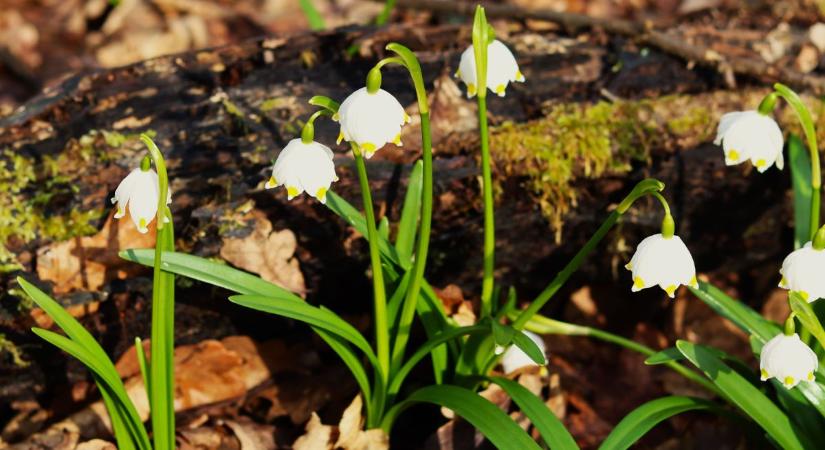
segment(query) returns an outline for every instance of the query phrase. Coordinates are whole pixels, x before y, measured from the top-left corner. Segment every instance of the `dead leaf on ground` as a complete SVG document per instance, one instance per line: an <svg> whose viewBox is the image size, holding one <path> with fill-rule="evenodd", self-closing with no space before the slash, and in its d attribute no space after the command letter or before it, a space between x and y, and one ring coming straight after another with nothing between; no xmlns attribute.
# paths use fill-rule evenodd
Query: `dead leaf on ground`
<svg viewBox="0 0 825 450"><path fill-rule="evenodd" d="M223 422L233 431L239 442L242 450L274 450L277 448L275 440L275 428L271 426L257 424L247 419L245 420L227 420Z"/></svg>
<svg viewBox="0 0 825 450"><path fill-rule="evenodd" d="M99 439L95 439L78 444L75 450L118 450L116 446L110 442Z"/></svg>
<svg viewBox="0 0 825 450"><path fill-rule="evenodd" d="M313 413L305 429L305 434L297 439L293 446L294 450L319 450L328 449L357 450L389 450L388 436L381 429L364 430L363 411L363 403L360 393L345 410L337 427L322 424L317 414Z"/></svg>
<svg viewBox="0 0 825 450"><path fill-rule="evenodd" d="M149 248L155 245L155 235L154 220L150 227L149 232L145 234L138 232L129 215L120 219L114 219L112 211L100 232L92 236L79 237L66 241L51 244L38 250L37 269L38 276L41 280L54 282L53 290L55 294L63 294L79 289L91 291L97 290L107 282L113 279L123 279L144 269L140 266L122 259L117 254L122 250L136 248Z"/></svg>
<svg viewBox="0 0 825 450"><path fill-rule="evenodd" d="M298 260L294 257L297 246L295 234L290 230L273 231L272 223L268 220L263 212L253 209L241 217L241 221L249 223L254 227L251 233L243 237L224 237L220 252L220 256L232 264L242 269L258 274L264 279L279 285L293 292L302 293L306 291L303 275L300 270Z"/></svg>

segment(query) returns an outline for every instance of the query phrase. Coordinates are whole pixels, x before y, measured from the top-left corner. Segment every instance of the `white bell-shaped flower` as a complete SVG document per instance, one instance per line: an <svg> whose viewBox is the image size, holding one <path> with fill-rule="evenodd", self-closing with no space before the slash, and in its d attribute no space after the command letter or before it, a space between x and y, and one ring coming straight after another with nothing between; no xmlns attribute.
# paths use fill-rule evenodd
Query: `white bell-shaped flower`
<svg viewBox="0 0 825 450"><path fill-rule="evenodd" d="M525 367L539 366L525 353L515 345L511 345L506 351L502 357L501 362L504 372L508 374ZM541 336L526 330L522 332L534 342L541 350L544 355L546 352L546 346ZM500 355L500 350L497 349L496 353Z"/></svg>
<svg viewBox="0 0 825 450"><path fill-rule="evenodd" d="M365 86L351 94L341 103L337 114L332 118L340 123L340 131L337 143L343 140L356 143L362 151L365 158L369 158L387 143L391 142L398 146L402 146L401 137L401 127L411 120L398 100L382 88L371 94Z"/></svg>
<svg viewBox="0 0 825 450"><path fill-rule="evenodd" d="M317 142L304 143L299 137L290 141L278 156L272 170L272 175L265 185L266 190L280 186L285 186L289 200L304 192L324 203L331 183L338 180L335 171L332 151L326 146Z"/></svg>
<svg viewBox="0 0 825 450"><path fill-rule="evenodd" d="M506 88L510 82L524 82L525 79L512 52L500 40L495 40L488 45L487 70L487 88L500 96L504 96ZM473 45L470 45L462 54L458 70L455 74L466 84L468 98L475 96L478 91L477 75Z"/></svg>
<svg viewBox="0 0 825 450"><path fill-rule="evenodd" d="M812 302L820 298L825 298L825 250L817 250L813 248L812 243L808 242L801 248L793 252L786 257L780 270L782 277L779 286L797 293L807 301Z"/></svg>
<svg viewBox="0 0 825 450"><path fill-rule="evenodd" d="M136 168L122 180L115 192L112 203L118 205L114 218L119 219L126 215L127 206L133 222L140 233L148 233L148 225L157 215L159 195L159 181L158 176L154 169L148 169ZM167 204L171 204L171 189L167 189ZM168 222L170 218L164 217L164 221Z"/></svg>
<svg viewBox="0 0 825 450"><path fill-rule="evenodd" d="M666 238L660 233L646 238L639 244L636 251L631 260L625 267L632 272L633 285L631 291L636 292L643 289L658 285L672 298L680 285L698 287L694 261L688 249L681 239L677 236Z"/></svg>
<svg viewBox="0 0 825 450"><path fill-rule="evenodd" d="M786 388L791 389L801 381L811 382L815 381L815 372L818 367L818 359L814 351L801 341L796 333L790 336L780 333L765 344L760 355L760 369L762 382L774 377L781 382Z"/></svg>
<svg viewBox="0 0 825 450"><path fill-rule="evenodd" d="M718 126L717 133L714 143L723 146L726 165L736 165L748 160L756 167L759 172L764 172L771 166L775 164L778 169L782 170L784 166L783 146L784 140L781 130L775 120L771 117L754 110L749 111L731 112L723 115Z"/></svg>

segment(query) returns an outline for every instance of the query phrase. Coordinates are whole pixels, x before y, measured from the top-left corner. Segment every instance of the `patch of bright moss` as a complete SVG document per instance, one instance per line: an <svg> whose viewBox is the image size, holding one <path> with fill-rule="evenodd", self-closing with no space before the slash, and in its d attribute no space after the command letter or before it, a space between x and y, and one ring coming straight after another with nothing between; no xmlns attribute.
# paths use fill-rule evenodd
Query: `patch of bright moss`
<svg viewBox="0 0 825 450"><path fill-rule="evenodd" d="M543 213L560 239L564 215L577 204L578 196L573 184L578 178L595 178L608 174L618 175L629 172L633 161L648 160L652 148L666 146L676 139L704 140L714 131L715 123L706 107L683 97L673 96L656 99L634 101L560 104L552 106L543 118L522 124L506 123L491 129L491 149L497 168L508 175L528 177L527 185L534 194Z"/></svg>
<svg viewBox="0 0 825 450"><path fill-rule="evenodd" d="M19 347L9 340L8 340L4 334L0 333L0 356L7 353L11 356L13 364L18 367L27 367L30 363L22 358L22 352Z"/></svg>

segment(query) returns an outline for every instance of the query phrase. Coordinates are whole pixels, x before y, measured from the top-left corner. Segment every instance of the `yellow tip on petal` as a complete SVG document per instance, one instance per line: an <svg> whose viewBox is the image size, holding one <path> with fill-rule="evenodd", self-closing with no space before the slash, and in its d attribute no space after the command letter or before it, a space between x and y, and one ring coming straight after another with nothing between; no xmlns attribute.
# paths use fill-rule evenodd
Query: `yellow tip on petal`
<svg viewBox="0 0 825 450"><path fill-rule="evenodd" d="M638 277L635 277L633 281L634 281L633 288L638 289L642 289L646 286L641 278L641 277L636 276Z"/></svg>
<svg viewBox="0 0 825 450"><path fill-rule="evenodd" d="M292 199L293 198L299 194L299 192L297 188L293 186L288 186L287 189L288 199Z"/></svg>
<svg viewBox="0 0 825 450"><path fill-rule="evenodd" d="M469 83L467 86L467 93L468 97L471 97L476 95L477 91L476 85L473 83Z"/></svg>
<svg viewBox="0 0 825 450"><path fill-rule="evenodd" d="M278 184L276 178L273 176L271 176L269 180L266 182L265 187L266 189L270 189L276 187Z"/></svg>
<svg viewBox="0 0 825 450"><path fill-rule="evenodd" d="M803 299L804 300L808 301L810 296L808 292L803 291L799 291L798 293Z"/></svg>
<svg viewBox="0 0 825 450"><path fill-rule="evenodd" d="M403 144L401 141L401 136L399 132L394 138L393 137L392 143L398 146L403 146Z"/></svg>
<svg viewBox="0 0 825 450"><path fill-rule="evenodd" d="M337 122L340 120L340 116L338 112L337 112L333 114L332 119L333 120Z"/></svg>
<svg viewBox="0 0 825 450"><path fill-rule="evenodd" d="M760 159L756 161L755 165L758 169L762 169L766 167L767 165L767 163L765 159Z"/></svg>
<svg viewBox="0 0 825 450"><path fill-rule="evenodd" d="M147 230L148 232L147 224L147 220L144 218L140 218L139 220L138 227L138 231L144 234Z"/></svg>
<svg viewBox="0 0 825 450"><path fill-rule="evenodd" d="M549 372L546 366L540 366L539 370L539 374L540 376L545 377L549 375Z"/></svg>
<svg viewBox="0 0 825 450"><path fill-rule="evenodd" d="M344 139L344 136L343 131L339 131L339 134L336 141L336 144L340 144Z"/></svg>
<svg viewBox="0 0 825 450"><path fill-rule="evenodd" d="M454 74L454 77L459 78L461 76L461 72L459 68Z"/></svg>
<svg viewBox="0 0 825 450"><path fill-rule="evenodd" d="M698 280L696 276L693 276L690 281L689 284L690 287L697 288L699 287L698 282Z"/></svg>
<svg viewBox="0 0 825 450"><path fill-rule="evenodd" d="M807 381L811 382L815 380L815 376L813 372L809 372L807 376Z"/></svg>
<svg viewBox="0 0 825 450"><path fill-rule="evenodd" d="M628 263L623 267L628 270L632 270L632 265L630 262Z"/></svg>
<svg viewBox="0 0 825 450"><path fill-rule="evenodd" d="M677 286L675 285L671 285L666 288L665 289L666 294L667 293L669 297L673 298L676 290L677 290Z"/></svg>
<svg viewBox="0 0 825 450"><path fill-rule="evenodd" d="M762 368L760 372L761 377L761 381L765 381L771 378L766 369Z"/></svg>
<svg viewBox="0 0 825 450"><path fill-rule="evenodd" d="M505 85L503 84L498 84L500 85L496 86L495 91L499 96L504 96L505 94Z"/></svg>
<svg viewBox="0 0 825 450"><path fill-rule="evenodd" d="M792 376L786 376L783 381L786 387L791 386L794 384L795 380Z"/></svg>
<svg viewBox="0 0 825 450"><path fill-rule="evenodd" d="M403 114L403 119L404 123L409 123L411 122L411 118L405 111Z"/></svg>
<svg viewBox="0 0 825 450"><path fill-rule="evenodd" d="M118 207L115 215L114 218L119 219L125 216L125 209Z"/></svg>
<svg viewBox="0 0 825 450"><path fill-rule="evenodd" d="M367 158L371 157L375 152L377 148L376 149L376 145L370 142L366 142L359 145L359 146L364 153L364 156Z"/></svg>
<svg viewBox="0 0 825 450"><path fill-rule="evenodd" d="M738 162L740 159L740 155L738 151L731 149L728 153L728 159L732 162Z"/></svg>
<svg viewBox="0 0 825 450"><path fill-rule="evenodd" d="M779 287L787 289L788 287L788 282L785 276L783 276L779 284Z"/></svg>
<svg viewBox="0 0 825 450"><path fill-rule="evenodd" d="M519 82L523 82L525 79L525 78L523 74L520 70L517 70L515 77L515 80Z"/></svg>
<svg viewBox="0 0 825 450"><path fill-rule="evenodd" d="M317 190L315 197L320 201L325 204L326 196L328 189L323 187Z"/></svg>

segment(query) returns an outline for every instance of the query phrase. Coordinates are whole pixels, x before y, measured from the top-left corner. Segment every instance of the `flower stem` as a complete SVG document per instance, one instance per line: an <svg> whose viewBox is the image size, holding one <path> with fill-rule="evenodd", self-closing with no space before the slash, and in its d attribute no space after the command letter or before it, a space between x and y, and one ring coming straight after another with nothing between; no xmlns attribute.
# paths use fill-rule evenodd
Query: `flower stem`
<svg viewBox="0 0 825 450"><path fill-rule="evenodd" d="M822 185L819 153L814 123L810 111L804 104L796 93L788 87L777 82L774 86L776 93L784 99L792 108L795 112L805 133L811 161L811 182L812 192L810 218L810 227L811 239L813 240L819 228L821 193L821 187Z"/></svg>
<svg viewBox="0 0 825 450"><path fill-rule="evenodd" d="M174 229L171 212L166 204L168 193L168 177L164 159L158 148L148 135L142 134L141 139L146 145L157 170L159 183L159 203L156 224L157 230L153 271L152 316L149 369L151 414L154 448L175 448L174 383L174 275L161 270L161 259L163 251L174 251Z"/></svg>
<svg viewBox="0 0 825 450"><path fill-rule="evenodd" d="M792 336L796 331L795 322L794 320L796 316L795 312L791 312L786 319L784 326L784 334L787 336Z"/></svg>
<svg viewBox="0 0 825 450"><path fill-rule="evenodd" d="M559 334L573 336L588 336L606 342L615 344L646 356L653 356L657 351L631 340L600 329L573 324L548 318L541 315L535 315L525 325L525 329L540 334ZM714 384L699 374L674 361L668 361L665 365L686 378L700 385L709 391L722 397L727 398Z"/></svg>
<svg viewBox="0 0 825 450"><path fill-rule="evenodd" d="M407 289L398 323L397 331L392 351L392 368L399 368L402 363L423 280L429 248L433 207L433 174L431 134L431 127L429 111L429 103L419 62L412 51L398 43L389 43L386 48L396 53L398 57L386 58L379 63L386 61L400 64L408 70L416 92L421 127L423 174L420 226L415 257L412 270L412 277Z"/></svg>
<svg viewBox="0 0 825 450"><path fill-rule="evenodd" d="M367 226L368 240L372 272L374 295L375 330L377 354L382 373L386 377L389 372L390 363L389 330L387 315L386 294L382 267L378 245L378 236L372 198L364 158L356 143L351 143L356 162L357 169L364 207Z"/></svg>
<svg viewBox="0 0 825 450"><path fill-rule="evenodd" d="M492 314L492 296L494 288L495 242L495 229L494 206L489 141L486 101L486 96L479 94L477 98L478 104L478 114L481 144L482 187L483 191L484 213L483 275L481 302L481 318ZM479 87L479 91L486 90L486 87Z"/></svg>
<svg viewBox="0 0 825 450"><path fill-rule="evenodd" d="M632 191L607 218L588 241L573 258L556 276L529 306L519 314L517 318L513 321L512 326L517 329L522 329L531 318L538 313L541 309L578 269L584 261L587 256L591 253L617 221L632 205L636 200L645 195L656 193L664 189L664 184L655 179L646 179L636 185Z"/></svg>
<svg viewBox="0 0 825 450"><path fill-rule="evenodd" d="M396 0L386 0L385 3L384 8L376 19L375 24L379 26L386 24L396 3Z"/></svg>

